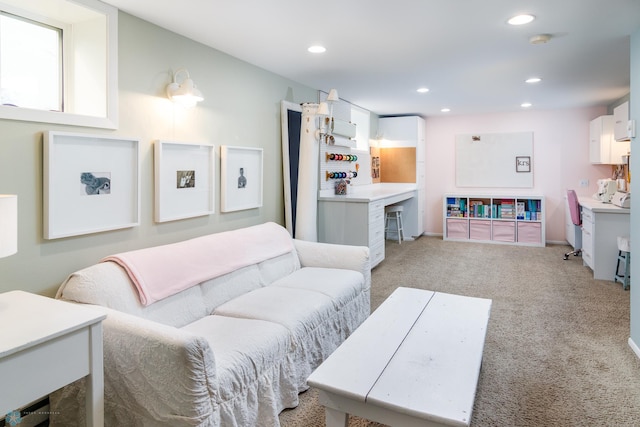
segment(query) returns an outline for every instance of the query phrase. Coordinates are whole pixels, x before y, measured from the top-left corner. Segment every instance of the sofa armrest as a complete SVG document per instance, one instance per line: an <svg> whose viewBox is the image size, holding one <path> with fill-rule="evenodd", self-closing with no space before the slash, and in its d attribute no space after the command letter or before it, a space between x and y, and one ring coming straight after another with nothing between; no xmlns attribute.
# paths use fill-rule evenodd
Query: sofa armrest
<svg viewBox="0 0 640 427"><path fill-rule="evenodd" d="M112 417L136 420L153 420L159 425L205 425L217 411L217 384L214 354L205 339L180 329L100 306L93 306L107 314L103 324L104 377L106 403L105 422ZM63 396L57 404L57 410L63 413L77 412L80 419L84 419L84 406L74 407L74 396Z"/></svg>
<svg viewBox="0 0 640 427"><path fill-rule="evenodd" d="M302 267L314 267L335 268L353 270L361 272L364 276L366 289L370 289L371 281L371 267L369 255L369 248L365 246L360 246L344 245L306 241L294 239L294 244Z"/></svg>
<svg viewBox="0 0 640 427"><path fill-rule="evenodd" d="M128 407L134 412L148 413L148 417L167 423L188 418L202 422L215 411L212 403L217 400L217 381L214 355L207 341L203 338L179 329L113 310L108 310L108 315L103 323L104 339L105 383L109 383L121 406ZM203 412L203 405L208 406Z"/></svg>

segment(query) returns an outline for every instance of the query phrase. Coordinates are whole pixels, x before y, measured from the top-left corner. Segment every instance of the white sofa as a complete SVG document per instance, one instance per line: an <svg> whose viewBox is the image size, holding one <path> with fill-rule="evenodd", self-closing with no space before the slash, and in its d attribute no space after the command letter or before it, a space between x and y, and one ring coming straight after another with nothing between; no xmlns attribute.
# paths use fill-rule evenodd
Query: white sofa
<svg viewBox="0 0 640 427"><path fill-rule="evenodd" d="M265 224L206 236L174 244L125 253L71 274L58 291L57 298L101 307L108 314L104 323L105 426L279 426L278 415L283 409L298 406L298 393L307 389L306 378L370 313L370 265L368 248L318 243L294 240L284 228L274 223ZM84 425L84 400L82 380L51 395L51 426ZM130 254L153 260L158 269L147 273L166 283L159 296L148 291L146 280L136 268L122 262ZM174 284L206 264L211 264L214 276L191 283Z"/></svg>

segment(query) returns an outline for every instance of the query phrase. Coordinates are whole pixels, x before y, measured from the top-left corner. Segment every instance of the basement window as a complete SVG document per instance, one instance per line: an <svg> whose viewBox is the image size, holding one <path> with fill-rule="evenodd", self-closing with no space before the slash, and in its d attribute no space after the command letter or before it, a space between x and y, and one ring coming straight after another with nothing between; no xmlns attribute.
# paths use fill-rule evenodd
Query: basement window
<svg viewBox="0 0 640 427"><path fill-rule="evenodd" d="M0 103L4 106L22 107L53 111L63 111L62 102L62 29L18 16L4 12L0 12Z"/></svg>
<svg viewBox="0 0 640 427"><path fill-rule="evenodd" d="M117 9L96 0L3 0L0 4L0 118L5 119L64 124L113 129L117 128Z"/></svg>

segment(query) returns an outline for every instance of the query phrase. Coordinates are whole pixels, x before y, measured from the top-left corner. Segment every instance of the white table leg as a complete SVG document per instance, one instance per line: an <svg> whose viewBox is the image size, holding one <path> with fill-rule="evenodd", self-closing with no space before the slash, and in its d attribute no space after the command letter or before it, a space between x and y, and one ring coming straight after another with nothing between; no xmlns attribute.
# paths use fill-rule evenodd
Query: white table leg
<svg viewBox="0 0 640 427"><path fill-rule="evenodd" d="M348 427L348 422L349 416L347 413L327 407L325 409L326 427Z"/></svg>
<svg viewBox="0 0 640 427"><path fill-rule="evenodd" d="M90 326L90 372L86 379L86 422L88 427L104 427L104 393L103 348L102 323L98 323Z"/></svg>

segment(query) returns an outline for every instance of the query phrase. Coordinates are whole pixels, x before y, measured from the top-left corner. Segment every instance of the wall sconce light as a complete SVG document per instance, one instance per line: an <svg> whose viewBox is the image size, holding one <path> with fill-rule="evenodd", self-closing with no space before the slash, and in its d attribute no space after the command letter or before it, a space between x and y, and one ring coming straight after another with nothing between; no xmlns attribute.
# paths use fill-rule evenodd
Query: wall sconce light
<svg viewBox="0 0 640 427"><path fill-rule="evenodd" d="M320 117L320 124L319 128L316 132L316 139L323 140L327 143L331 143L333 140L332 132L333 128L333 104L339 100L338 94L336 89L331 89L325 102L321 102L319 103L315 114Z"/></svg>
<svg viewBox="0 0 640 427"><path fill-rule="evenodd" d="M336 89L331 89L327 97L327 101L332 102L337 102L339 99L338 93Z"/></svg>
<svg viewBox="0 0 640 427"><path fill-rule="evenodd" d="M197 89L187 70L183 68L176 71L173 75L173 81L167 86L166 90L168 98L175 102L180 104L186 108L192 107L204 100L202 93ZM182 83L178 83L178 76L182 73L187 76L182 81Z"/></svg>
<svg viewBox="0 0 640 427"><path fill-rule="evenodd" d="M320 116L325 117L330 115L328 104L325 102L320 102L316 114Z"/></svg>
<svg viewBox="0 0 640 427"><path fill-rule="evenodd" d="M15 254L17 251L17 195L0 195L0 258L9 256Z"/></svg>

